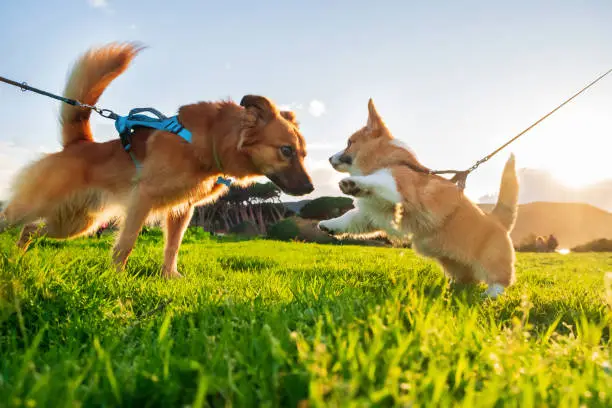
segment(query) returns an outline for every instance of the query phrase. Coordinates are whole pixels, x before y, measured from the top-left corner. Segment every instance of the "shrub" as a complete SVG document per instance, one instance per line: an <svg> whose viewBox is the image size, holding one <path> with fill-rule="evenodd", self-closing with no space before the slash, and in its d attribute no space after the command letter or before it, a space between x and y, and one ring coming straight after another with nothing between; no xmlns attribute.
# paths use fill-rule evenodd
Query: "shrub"
<svg viewBox="0 0 612 408"><path fill-rule="evenodd" d="M547 237L543 236L539 236L532 233L526 237L515 247L516 251L523 252L554 252L558 246L558 242L556 238L552 234Z"/></svg>
<svg viewBox="0 0 612 408"><path fill-rule="evenodd" d="M143 242L154 243L152 244L162 242L164 238L162 229L158 227L152 226L143 226L139 234L139 241Z"/></svg>
<svg viewBox="0 0 612 408"><path fill-rule="evenodd" d="M271 238L284 241L289 241L294 239L299 236L300 230L295 220L290 218L288 218L278 222L270 227L268 231L268 237Z"/></svg>
<svg viewBox="0 0 612 408"><path fill-rule="evenodd" d="M572 252L612 252L612 239L600 238L602 239L597 239L589 242L585 244L577 246L571 249Z"/></svg>
<svg viewBox="0 0 612 408"><path fill-rule="evenodd" d="M187 228L181 243L193 243L211 240L211 234L200 227L191 226Z"/></svg>
<svg viewBox="0 0 612 408"><path fill-rule="evenodd" d="M516 251L523 252L537 252L537 241L538 237L537 235L532 233L526 237L515 247Z"/></svg>
<svg viewBox="0 0 612 408"><path fill-rule="evenodd" d="M313 200L304 205L300 211L301 218L321 220L333 218L340 216L354 207L352 198L347 197L320 197Z"/></svg>
<svg viewBox="0 0 612 408"><path fill-rule="evenodd" d="M231 227L229 232L233 234L249 236L255 236L259 235L259 230L256 224L250 221L244 221L232 227Z"/></svg>

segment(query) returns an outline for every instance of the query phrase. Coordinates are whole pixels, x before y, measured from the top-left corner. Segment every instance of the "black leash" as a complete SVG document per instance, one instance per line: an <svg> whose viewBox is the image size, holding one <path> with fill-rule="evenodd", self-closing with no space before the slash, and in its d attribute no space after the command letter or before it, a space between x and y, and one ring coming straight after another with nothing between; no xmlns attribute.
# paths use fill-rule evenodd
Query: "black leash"
<svg viewBox="0 0 612 408"><path fill-rule="evenodd" d="M0 81L20 88L22 92L29 91L43 95L60 101L67 104L74 106L91 109L105 118L116 119L119 117L115 113L110 110L98 108L97 106L86 104L79 101L54 94L34 87L30 86L25 82L20 83L1 76L0 77Z"/></svg>
<svg viewBox="0 0 612 408"><path fill-rule="evenodd" d="M555 112L578 96L599 81L612 72L612 68L591 82L555 108L505 143L489 154L476 162L468 169L459 171L457 170L439 170L435 171L429 170L429 174L439 175L442 174L454 174L454 177L450 181L457 184L460 189L464 190L468 175L475 170L482 164L489 160L502 150L509 145L550 116ZM412 166L408 166L415 170L417 170Z"/></svg>

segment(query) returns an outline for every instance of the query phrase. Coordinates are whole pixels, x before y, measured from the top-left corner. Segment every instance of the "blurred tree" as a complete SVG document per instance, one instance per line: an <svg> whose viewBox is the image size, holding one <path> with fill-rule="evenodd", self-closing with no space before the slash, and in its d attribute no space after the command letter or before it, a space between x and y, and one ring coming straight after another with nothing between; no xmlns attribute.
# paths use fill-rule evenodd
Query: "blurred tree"
<svg viewBox="0 0 612 408"><path fill-rule="evenodd" d="M190 224L203 227L206 231L215 232L223 231L229 232L240 226L250 224L254 226L259 234L265 234L268 225L274 224L285 217L287 211L280 200L281 190L271 182L265 183L256 183L247 187L230 187L229 192L215 202L196 208Z"/></svg>
<svg viewBox="0 0 612 408"><path fill-rule="evenodd" d="M313 200L304 205L300 211L301 218L321 220L333 218L340 216L354 207L352 198L347 197L320 197Z"/></svg>

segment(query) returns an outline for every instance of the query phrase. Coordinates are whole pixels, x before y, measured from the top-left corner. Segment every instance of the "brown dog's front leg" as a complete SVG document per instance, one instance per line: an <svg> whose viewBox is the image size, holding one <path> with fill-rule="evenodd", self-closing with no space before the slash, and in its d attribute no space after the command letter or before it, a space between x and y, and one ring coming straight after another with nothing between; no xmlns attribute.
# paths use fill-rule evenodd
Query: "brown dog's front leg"
<svg viewBox="0 0 612 408"><path fill-rule="evenodd" d="M182 277L177 268L177 261L179 248L185 231L186 230L193 215L194 209L193 205L183 209L179 211L171 211L167 214L165 227L166 237L164 257L164 265L162 273L164 278L178 278Z"/></svg>
<svg viewBox="0 0 612 408"><path fill-rule="evenodd" d="M142 192L140 188L132 194L126 216L119 237L116 242L113 251L113 261L118 271L122 271L139 235L141 229L152 208L152 203L150 197Z"/></svg>

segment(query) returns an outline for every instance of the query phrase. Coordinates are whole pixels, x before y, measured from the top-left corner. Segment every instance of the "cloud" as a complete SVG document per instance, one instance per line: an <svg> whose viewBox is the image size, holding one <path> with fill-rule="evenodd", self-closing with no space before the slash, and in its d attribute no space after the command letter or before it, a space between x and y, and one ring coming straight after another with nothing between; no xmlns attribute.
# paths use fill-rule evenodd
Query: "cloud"
<svg viewBox="0 0 612 408"><path fill-rule="evenodd" d="M337 172L326 162L329 168L324 168L322 167L311 170L310 173L315 189L311 195L312 198L324 196L339 196L343 195L339 188L338 184L341 179L348 175Z"/></svg>
<svg viewBox="0 0 612 408"><path fill-rule="evenodd" d="M105 8L109 5L107 0L88 0L88 4L89 3L91 7L96 8Z"/></svg>
<svg viewBox="0 0 612 408"><path fill-rule="evenodd" d="M326 108L325 104L321 101L314 99L309 102L307 109L310 114L315 117L319 117L326 112ZM278 106L279 110L288 110L293 111L300 110L304 109L304 104L297 102L293 102L288 104L279 104Z"/></svg>
<svg viewBox="0 0 612 408"><path fill-rule="evenodd" d="M299 103L295 102L293 102L289 104L282 104L278 105L278 109L282 111L290 111L301 110L303 109L303 105Z"/></svg>
<svg viewBox="0 0 612 408"><path fill-rule="evenodd" d="M105 14L110 15L114 15L115 11L112 7L108 0L88 0L88 4L94 9L103 11ZM128 27L132 30L135 30L137 25L133 24Z"/></svg>
<svg viewBox="0 0 612 408"><path fill-rule="evenodd" d="M309 104L308 110L311 115L315 117L318 117L324 114L326 110L325 104L324 103L320 101L315 99L316 100L312 100Z"/></svg>

